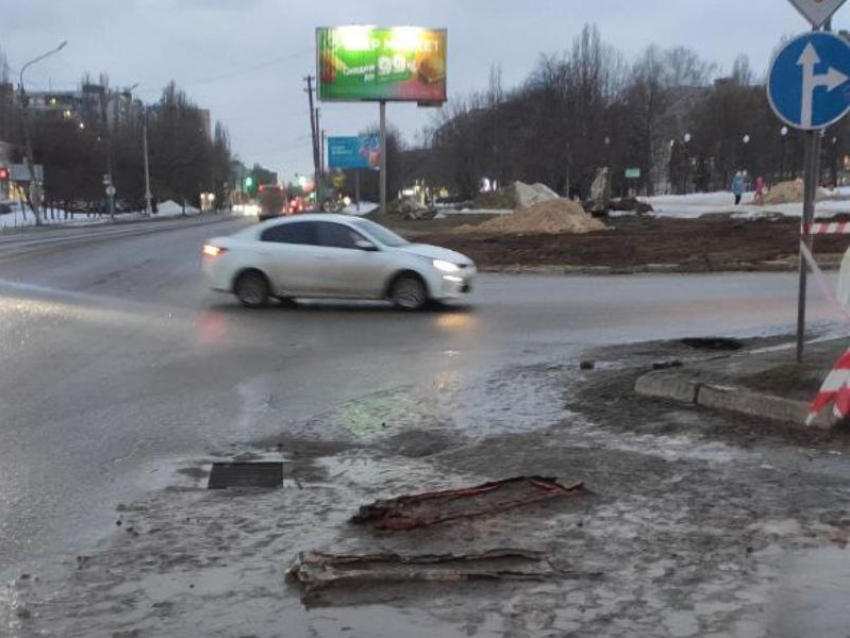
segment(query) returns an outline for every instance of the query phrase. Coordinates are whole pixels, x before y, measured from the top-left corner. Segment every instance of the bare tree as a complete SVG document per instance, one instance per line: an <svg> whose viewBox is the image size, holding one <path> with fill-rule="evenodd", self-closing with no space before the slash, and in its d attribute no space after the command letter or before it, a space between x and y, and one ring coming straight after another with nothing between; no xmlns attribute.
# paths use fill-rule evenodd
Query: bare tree
<svg viewBox="0 0 850 638"><path fill-rule="evenodd" d="M755 82L755 74L752 68L748 55L739 55L734 62L731 77L734 83L740 86L752 86Z"/></svg>

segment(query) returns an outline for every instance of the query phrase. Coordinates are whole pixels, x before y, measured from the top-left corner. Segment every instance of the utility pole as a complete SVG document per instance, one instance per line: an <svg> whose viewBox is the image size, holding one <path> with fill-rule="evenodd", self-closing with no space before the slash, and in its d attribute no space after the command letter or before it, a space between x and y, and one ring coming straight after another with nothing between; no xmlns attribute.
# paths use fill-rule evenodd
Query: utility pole
<svg viewBox="0 0 850 638"><path fill-rule="evenodd" d="M314 95L313 82L315 78L310 74L304 79L307 83L307 91L310 112L311 130L313 149L314 172L316 184L318 188L319 166L318 132L317 111L314 105Z"/></svg>

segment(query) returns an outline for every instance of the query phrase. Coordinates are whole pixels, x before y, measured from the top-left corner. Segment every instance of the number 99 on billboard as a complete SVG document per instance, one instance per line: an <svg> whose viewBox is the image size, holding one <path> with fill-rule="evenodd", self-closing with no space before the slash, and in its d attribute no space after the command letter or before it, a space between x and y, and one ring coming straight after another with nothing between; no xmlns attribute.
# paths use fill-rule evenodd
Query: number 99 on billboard
<svg viewBox="0 0 850 638"><path fill-rule="evenodd" d="M441 103L446 101L447 87L446 81L447 33L445 29L434 30L415 27L402 27L384 28L356 25L339 27L322 27L317 29L317 75L319 79L319 98L324 101L407 101L429 103Z"/></svg>

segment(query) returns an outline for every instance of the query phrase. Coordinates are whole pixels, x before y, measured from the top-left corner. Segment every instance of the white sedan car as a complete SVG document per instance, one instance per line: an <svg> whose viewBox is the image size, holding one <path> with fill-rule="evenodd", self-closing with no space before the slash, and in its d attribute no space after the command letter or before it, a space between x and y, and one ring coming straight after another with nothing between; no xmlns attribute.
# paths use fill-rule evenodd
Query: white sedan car
<svg viewBox="0 0 850 638"><path fill-rule="evenodd" d="M204 271L214 289L234 294L247 307L264 306L270 298L389 299L402 309L419 309L432 299L437 301L464 297L471 292L476 269L471 259L454 251L428 245L410 243L391 231L367 219L332 214L312 214L271 220L246 229L232 236L214 238L205 243L202 250Z"/></svg>

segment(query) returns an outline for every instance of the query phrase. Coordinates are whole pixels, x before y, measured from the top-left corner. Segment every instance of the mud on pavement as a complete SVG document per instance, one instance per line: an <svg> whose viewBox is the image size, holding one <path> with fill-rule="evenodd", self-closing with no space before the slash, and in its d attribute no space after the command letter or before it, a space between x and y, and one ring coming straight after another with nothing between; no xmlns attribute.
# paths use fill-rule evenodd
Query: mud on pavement
<svg viewBox="0 0 850 638"><path fill-rule="evenodd" d="M392 636L612 636L847 636L847 611L840 593L850 582L846 545L850 522L848 436L777 429L774 425L638 398L630 392L635 377L654 363L701 355L679 344L643 344L584 353L596 362L593 370L580 370L579 359L535 360L476 377L447 376L423 387L404 387L362 398L301 423L287 423L281 436L249 448L212 450L195 458L168 461L169 484L141 501L120 506L113 529L94 552L68 561L66 577L26 574L0 589L0 633L16 636L111 637L240 636ZM497 581L361 588L317 607L304 607L299 589L283 576L299 552L423 554L476 554L509 547L544 554L565 575L533 582ZM353 526L347 521L362 504L407 493L448 489L504 477L530 474L585 481L589 495L405 532L382 532ZM284 462L284 487L279 490L205 490L209 463L233 458Z"/></svg>

